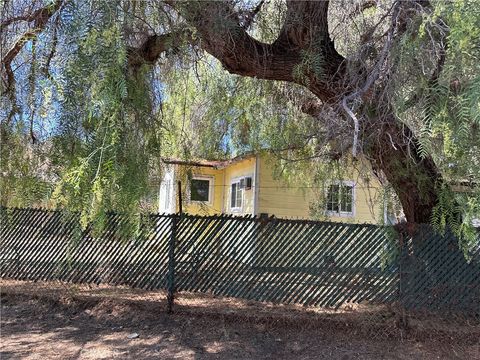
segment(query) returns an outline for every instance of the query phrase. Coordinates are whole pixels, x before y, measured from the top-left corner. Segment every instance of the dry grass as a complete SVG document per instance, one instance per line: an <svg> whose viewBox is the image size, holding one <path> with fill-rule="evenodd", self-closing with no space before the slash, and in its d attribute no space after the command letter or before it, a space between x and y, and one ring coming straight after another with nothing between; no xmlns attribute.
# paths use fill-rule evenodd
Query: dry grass
<svg viewBox="0 0 480 360"><path fill-rule="evenodd" d="M243 354L238 358L251 358L250 354L257 354L253 358L269 358L270 354L277 352L278 358L289 358L278 349L285 349L287 338L292 352L304 358L323 358L315 356L319 337L323 339L333 358L346 359L342 354L359 358L434 358L429 355L442 358L480 358L480 325L477 319L432 316L410 314L409 329L398 327L400 317L394 307L363 305L348 305L338 310L311 308L294 305L281 305L227 298L219 298L204 294L182 293L177 295L174 315L166 315L166 293L157 291L152 292L123 287L67 285L59 282L37 283L1 280L0 285L6 318L2 317L2 340L6 340L2 351L13 356L15 347L21 339L28 349L42 348L50 341L22 324L26 318L35 319L34 323L53 337L59 337L66 341L63 350L59 350L60 357L70 353L73 342L88 342L94 356L80 358L112 358L113 350L121 347L126 354L136 354L148 348L148 354L168 358L195 358L200 354L223 354L213 358L230 358L233 353ZM137 326L142 329L141 340L137 340L135 350L123 346L129 331L136 331ZM76 319L71 324L76 330L63 329L72 336L59 336L57 317L70 321ZM92 320L100 334L98 338L92 339L81 329L90 329ZM392 347L403 347L405 357L388 357ZM160 335L165 331L176 336L174 341ZM354 356L362 346L369 355ZM158 344L162 344L164 352L157 353L151 349L158 349ZM112 333L113 328L124 329Z"/></svg>
<svg viewBox="0 0 480 360"><path fill-rule="evenodd" d="M444 317L422 314L408 314L409 325L407 330L399 325L402 313L394 306L359 304L348 304L337 310L325 308L306 307L299 305L286 305L244 300L235 298L217 297L206 294L181 292L175 296L175 313L216 318L228 318L234 321L250 323L261 322L275 327L284 326L293 329L333 328L337 331L342 330L373 335L377 337L412 337L416 339L445 337L452 338L457 337L462 341L471 337L480 337L480 320L476 318L468 318L451 315ZM148 291L126 287L104 285L92 286L69 284L58 282L31 282L12 280L0 280L2 293L13 295L33 296L67 303L74 302L78 304L98 304L98 306L112 309L121 314L123 309L137 308L146 310L151 309L161 312L166 311L166 291Z"/></svg>

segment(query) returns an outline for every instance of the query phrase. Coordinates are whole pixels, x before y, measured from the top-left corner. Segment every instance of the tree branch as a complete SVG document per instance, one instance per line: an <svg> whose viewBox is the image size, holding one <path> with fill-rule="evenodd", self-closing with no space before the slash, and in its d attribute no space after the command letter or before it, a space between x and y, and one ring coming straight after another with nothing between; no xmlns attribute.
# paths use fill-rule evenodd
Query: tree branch
<svg viewBox="0 0 480 360"><path fill-rule="evenodd" d="M54 3L38 9L32 13L28 13L20 16L14 17L7 19L0 24L0 33L7 27L12 24L16 22L22 21L29 22L35 21L35 26L41 25L38 23L44 20L41 19L46 19L46 22L53 13L57 11L62 4L63 0L59 0Z"/></svg>
<svg viewBox="0 0 480 360"><path fill-rule="evenodd" d="M277 39L271 44L260 42L249 35L242 26L239 15L235 10L232 3L223 1L200 1L178 2L169 2L188 22L196 28L201 39L201 47L220 61L225 69L231 73L244 76L255 77L260 79L286 81L302 84L324 101L332 102L338 92L337 85L333 80L339 80L344 71L338 71L343 65L344 59L336 51L328 33L328 1L287 1L287 16L281 32ZM318 74L307 66L302 67L307 52L320 57L323 63L322 74ZM295 69L303 70L302 77L295 77Z"/></svg>
<svg viewBox="0 0 480 360"><path fill-rule="evenodd" d="M348 106L348 101L354 101L358 98L361 98L370 92L371 88L380 75L382 67L392 46L393 40L393 36L397 26L397 18L399 10L399 6L393 8L392 23L387 34L387 38L384 45L379 59L376 63L373 69L367 78L363 86L356 91L343 97L341 105L347 114L352 120L354 124L354 132L352 150L352 155L354 158L357 156L358 136L360 128L359 120L353 111Z"/></svg>
<svg viewBox="0 0 480 360"><path fill-rule="evenodd" d="M440 50L439 50L437 63L435 68L432 72L429 79L427 87L423 87L419 90L414 93L405 103L405 108L408 109L416 104L422 97L426 91L430 91L432 87L436 86L439 78L443 70L446 61L446 57L448 48L448 28L439 24L436 24L440 31L440 38L438 42L440 45Z"/></svg>
<svg viewBox="0 0 480 360"><path fill-rule="evenodd" d="M37 38L35 37L44 29L50 19L63 4L65 0L57 0L55 3L39 9L34 12L30 15L26 15L19 17L8 19L1 24L2 32L5 27L14 22L23 20L25 21L34 22L34 28L23 33L1 60L1 65L4 70L4 86L2 90L2 95L7 94L12 103L12 111L10 112L8 120L16 113L15 84L15 80L13 71L11 67L12 62L20 52L27 41Z"/></svg>
<svg viewBox="0 0 480 360"><path fill-rule="evenodd" d="M260 11L262 7L265 2L265 0L261 0L257 5L257 6L250 11L247 12L244 16L244 20L242 26L244 29L248 29L251 25L253 21L256 16Z"/></svg>
<svg viewBox="0 0 480 360"><path fill-rule="evenodd" d="M183 38L187 42L192 44L195 42L192 31L183 29L160 35L151 35L137 48L131 46L128 50L128 63L130 68L134 70L138 69L143 64L152 64L156 62L164 51L177 47L179 43L179 38Z"/></svg>

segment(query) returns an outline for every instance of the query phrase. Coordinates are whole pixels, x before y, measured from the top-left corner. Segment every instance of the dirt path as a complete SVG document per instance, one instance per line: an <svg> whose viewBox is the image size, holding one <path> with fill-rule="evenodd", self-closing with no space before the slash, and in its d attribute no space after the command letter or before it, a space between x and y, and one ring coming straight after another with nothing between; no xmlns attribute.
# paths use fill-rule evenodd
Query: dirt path
<svg viewBox="0 0 480 360"><path fill-rule="evenodd" d="M380 326L372 331L360 331L350 323L345 326L335 326L327 316L323 322L315 314L278 308L259 316L247 316L262 305L235 304L221 307L218 303L206 310L199 305L202 301L188 304L188 297L181 299L175 315L165 314L164 302L149 300L113 298L43 296L40 291L26 293L2 284L1 341L1 359L210 359L442 359L480 359L480 344L474 332L467 332L465 336L455 339L444 336L419 340L407 337L402 340L395 334L382 331ZM129 338L132 333L137 333L139 337ZM315 319L308 322L307 317Z"/></svg>

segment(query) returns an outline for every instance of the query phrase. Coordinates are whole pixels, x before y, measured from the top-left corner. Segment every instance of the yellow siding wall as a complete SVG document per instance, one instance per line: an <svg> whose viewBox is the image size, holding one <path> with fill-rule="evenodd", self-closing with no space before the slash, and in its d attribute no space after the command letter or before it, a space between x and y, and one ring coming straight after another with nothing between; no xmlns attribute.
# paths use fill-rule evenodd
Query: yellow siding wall
<svg viewBox="0 0 480 360"><path fill-rule="evenodd" d="M185 166L177 165L176 178L182 180L183 211L190 214L201 215L210 215L222 213L223 207L224 173L224 169L217 169L209 167L200 167L186 168ZM198 176L213 177L213 199L212 204L193 202L190 201L188 188L189 184L188 176L187 172L190 172L192 177ZM178 210L178 198L176 199L177 205L177 212Z"/></svg>
<svg viewBox="0 0 480 360"><path fill-rule="evenodd" d="M254 182L255 168L255 157L251 157L234 163L225 168L225 190L224 205L225 213L234 214L254 214L254 202L255 186ZM252 177L252 188L249 190L243 190L243 205L241 211L237 212L233 212L230 207L231 185L232 180L239 177L243 177L245 176Z"/></svg>
<svg viewBox="0 0 480 360"><path fill-rule="evenodd" d="M184 211L191 214L210 215L221 213L244 215L244 214L265 213L283 218L302 218L307 219L311 218L310 206L315 200L313 190L306 188L302 188L302 184L287 184L280 179L273 179L273 157L267 154L259 155L258 174L258 184L255 184L256 160L255 156L235 162L223 168L219 169L208 167L189 167L176 165L176 179L182 179L182 191ZM383 216L379 213L381 200L380 184L372 174L369 181L365 181L352 166L349 177L342 180L354 181L355 185L354 190L355 194L354 217L328 217L332 221L359 223L377 223ZM213 205L193 203L188 199L189 194L188 187L188 175L211 176L214 180ZM252 177L252 189L243 191L243 205L241 211L232 211L230 206L231 182L236 178L247 176ZM257 185L257 209L255 209L254 199ZM178 199L176 199L177 205L178 212Z"/></svg>
<svg viewBox="0 0 480 360"><path fill-rule="evenodd" d="M311 218L310 205L312 201L315 201L313 191L307 188L299 188L303 184L286 184L280 179L274 179L272 175L274 167L272 161L276 161L270 156L264 155L260 157L259 168L259 186L258 213L266 213L277 217L288 218ZM355 208L353 217L329 217L329 220L334 221L361 223L377 223L381 216L378 204L380 193L380 184L376 181L372 174L370 181L366 182L359 176L358 172L352 169L348 178L342 180L351 180L355 182L354 192L355 202L354 206Z"/></svg>
<svg viewBox="0 0 480 360"><path fill-rule="evenodd" d="M282 180L273 178L274 160L271 156L265 155L259 156L259 188L258 213L265 213L283 218L310 218L308 192L303 192L304 189L292 188L296 185L285 184Z"/></svg>
<svg viewBox="0 0 480 360"><path fill-rule="evenodd" d="M251 157L231 164L224 168L219 169L208 167L190 167L179 165L176 166L176 180L181 179L182 183L183 211L190 214L211 215L221 213L225 213L242 215L247 214L253 214L254 210L254 198L255 188L254 183L251 190L243 190L243 196L242 209L239 211L232 211L230 206L231 184L232 180L240 177L249 176L254 180L255 166L255 157ZM214 181L213 188L213 204L196 203L189 200L188 182L189 174L193 177L198 176L202 176L213 177ZM178 210L178 197L177 200L177 212Z"/></svg>
<svg viewBox="0 0 480 360"><path fill-rule="evenodd" d="M383 218L383 214L381 211L381 204L383 200L381 198L381 186L372 174L369 179L369 181L365 181L358 173L357 171L352 171L352 175L349 180L353 180L355 183L355 213L354 218L348 218L347 222L366 223L378 223ZM345 217L339 217L333 218L332 216L332 220L337 221L345 221Z"/></svg>

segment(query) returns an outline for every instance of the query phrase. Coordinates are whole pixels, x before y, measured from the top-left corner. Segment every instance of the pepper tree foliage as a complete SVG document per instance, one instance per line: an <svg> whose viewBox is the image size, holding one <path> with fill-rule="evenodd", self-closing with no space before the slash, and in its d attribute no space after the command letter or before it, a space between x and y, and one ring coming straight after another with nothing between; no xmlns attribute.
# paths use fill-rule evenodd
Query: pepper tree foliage
<svg viewBox="0 0 480 360"><path fill-rule="evenodd" d="M4 205L22 206L36 204L60 207L83 212L82 221L84 225L89 221L103 216L107 210L115 210L130 213L137 212L149 188L148 170L159 160L151 156L159 150L156 120L152 113L152 105L149 93L147 67L130 76L127 67L127 50L123 33L126 20L117 7L108 2L99 2L93 10L84 4L68 3L59 15L61 27L57 29L57 54L49 74L36 74L34 95L37 106L26 103L15 117L8 122L2 123L2 161L9 169L2 178L2 201ZM41 60L31 63L25 74L39 72L43 64ZM29 134L28 127L33 118L33 132ZM43 154L44 161L39 165L38 154ZM45 51L48 43L36 46ZM30 181L26 184L25 174L30 174ZM43 39L37 38L35 42L40 43Z"/></svg>
<svg viewBox="0 0 480 360"><path fill-rule="evenodd" d="M479 190L480 168L480 64L477 59L480 54L480 10L474 1L461 1L457 2L437 2L431 21L441 21L448 25L446 38L447 48L443 61L441 70L436 78L426 78L421 71L428 54L421 45L434 35L430 32L426 21L421 25L414 41L402 46L402 50L399 54L400 69L413 72L413 76L401 76L394 80L404 85L394 90L396 110L400 119L409 124L413 124L419 136L420 148L423 155L432 154L435 162L446 178L457 185L450 187L443 185L440 190L439 202L432 214L432 222L438 229L443 229L448 223L456 231L465 235L469 238L475 238L474 230L470 225L474 218L478 218L480 213L480 194ZM464 214L462 222L447 217L456 207ZM412 56L416 56L419 66L415 68L410 65ZM414 88L414 96L408 95L406 90ZM464 186L462 192L452 192L461 188L460 183Z"/></svg>
<svg viewBox="0 0 480 360"><path fill-rule="evenodd" d="M149 186L146 174L151 163L149 156L158 148L158 140L155 133L149 131L154 121L150 113L150 102L146 95L146 76L141 73L132 78L128 77L126 71L126 50L122 40L120 28L107 11L107 16L101 13L97 19L99 26L87 30L84 40L75 52L71 65L67 67L65 74L64 101L59 106L58 132L51 137L52 155L52 165L59 168L61 175L51 196L56 205L81 210L87 209L92 214L100 214L106 210L129 211L144 195Z"/></svg>
<svg viewBox="0 0 480 360"><path fill-rule="evenodd" d="M193 2L129 1L36 1L4 2L2 12L2 174L2 206L45 204L81 211L85 223L111 210L137 213L151 194L152 177L160 177L162 157L219 158L247 151L269 148L282 159L280 172L286 177L301 179L306 184L324 184L329 177L338 177L344 164L351 161L351 149L362 152L362 131L357 132L352 117L327 101L320 104L308 89L328 72L328 61L317 48L322 42L300 51L300 60L292 69L292 81L263 81L234 69L223 70L230 65L223 59L223 66L210 54L215 52L200 29ZM432 159L446 181L438 185L438 198L430 220L440 228L450 225L459 233L471 233L470 220L479 213L480 151L480 107L479 46L480 12L474 0L413 2L409 12L401 13L399 1L333 1L329 9L329 28L337 50L347 59L346 73L351 80L348 89L362 89L371 76L376 89L359 90L349 105L359 119L380 117L389 110L418 138L420 156ZM282 29L289 10L282 0L268 1L235 1L231 3L242 28L261 42L273 43ZM214 23L220 32L234 27L227 15ZM360 101L373 90L383 106ZM461 183L468 188L467 192L453 194L450 183ZM17 48L10 63L4 60ZM354 161L360 168L364 161Z"/></svg>

